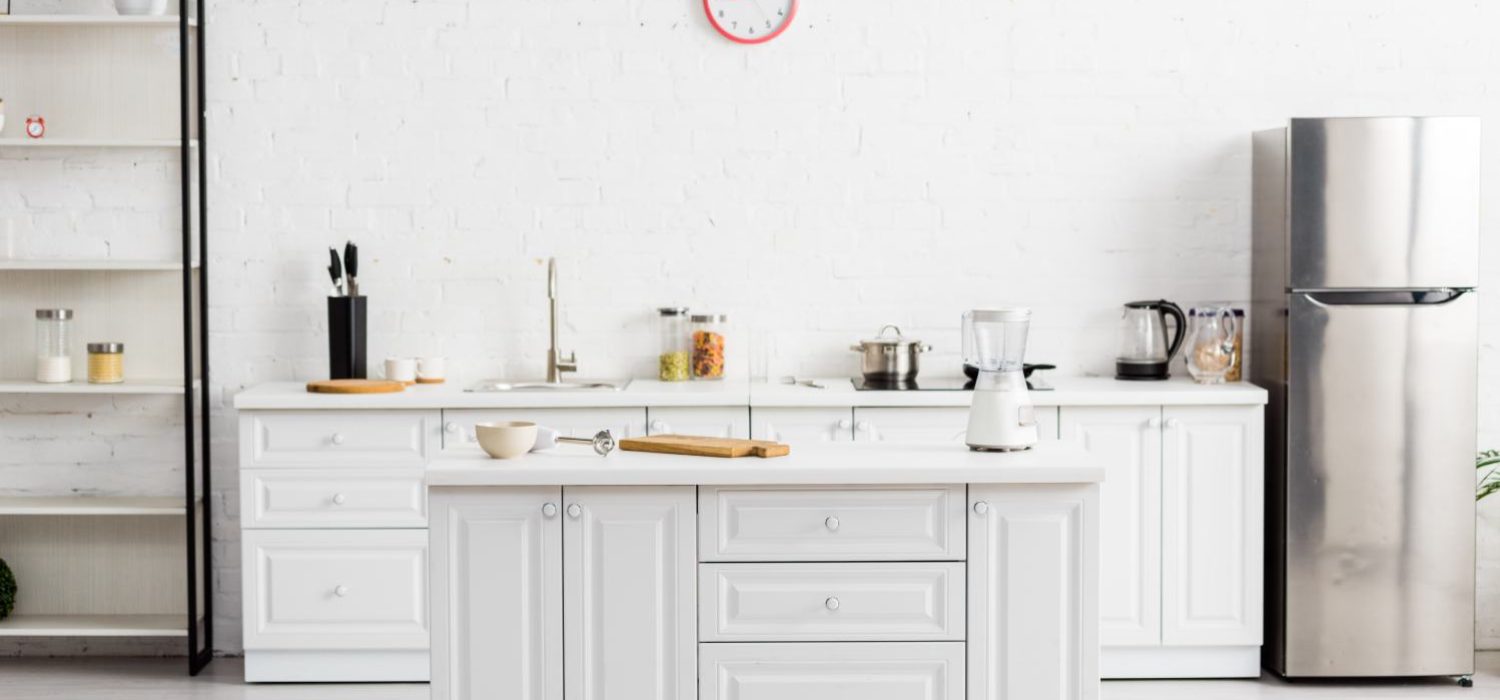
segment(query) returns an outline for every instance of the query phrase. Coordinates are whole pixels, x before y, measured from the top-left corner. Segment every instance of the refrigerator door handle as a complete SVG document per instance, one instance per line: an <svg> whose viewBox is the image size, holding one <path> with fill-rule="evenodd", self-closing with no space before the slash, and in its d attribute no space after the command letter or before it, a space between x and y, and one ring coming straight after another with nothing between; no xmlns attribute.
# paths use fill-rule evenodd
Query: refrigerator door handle
<svg viewBox="0 0 1500 700"><path fill-rule="evenodd" d="M1344 291L1332 291L1300 292L1304 297L1321 307L1342 306L1384 306L1437 305L1449 303L1472 291L1464 288L1437 288L1416 290Z"/></svg>

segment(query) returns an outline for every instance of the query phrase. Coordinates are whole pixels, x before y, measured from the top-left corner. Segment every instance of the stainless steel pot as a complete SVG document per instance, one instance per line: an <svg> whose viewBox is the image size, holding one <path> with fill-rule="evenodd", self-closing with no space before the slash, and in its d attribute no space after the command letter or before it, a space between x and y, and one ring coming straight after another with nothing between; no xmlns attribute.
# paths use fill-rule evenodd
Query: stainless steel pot
<svg viewBox="0 0 1500 700"><path fill-rule="evenodd" d="M919 354L932 351L932 346L903 336L899 328L892 323L883 327L874 338L863 340L850 349L861 354L861 370L865 379L875 381L909 381L916 378L919 368ZM894 337L887 337L887 331L894 331Z"/></svg>

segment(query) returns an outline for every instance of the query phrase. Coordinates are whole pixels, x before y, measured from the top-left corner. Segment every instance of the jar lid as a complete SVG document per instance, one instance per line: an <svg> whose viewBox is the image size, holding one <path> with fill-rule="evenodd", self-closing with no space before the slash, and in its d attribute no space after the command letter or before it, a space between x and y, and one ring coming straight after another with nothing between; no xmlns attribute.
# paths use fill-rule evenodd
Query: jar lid
<svg viewBox="0 0 1500 700"><path fill-rule="evenodd" d="M70 309L37 309L35 313L36 320L70 320L73 316L73 311Z"/></svg>
<svg viewBox="0 0 1500 700"><path fill-rule="evenodd" d="M687 314L689 308L685 307L660 307L657 310L660 315L666 317L682 316Z"/></svg>
<svg viewBox="0 0 1500 700"><path fill-rule="evenodd" d="M690 317L690 321L694 323L705 323L728 322L727 314L695 314Z"/></svg>
<svg viewBox="0 0 1500 700"><path fill-rule="evenodd" d="M119 354L124 352L124 344L117 342L102 342L98 343L87 343L87 352L91 354Z"/></svg>

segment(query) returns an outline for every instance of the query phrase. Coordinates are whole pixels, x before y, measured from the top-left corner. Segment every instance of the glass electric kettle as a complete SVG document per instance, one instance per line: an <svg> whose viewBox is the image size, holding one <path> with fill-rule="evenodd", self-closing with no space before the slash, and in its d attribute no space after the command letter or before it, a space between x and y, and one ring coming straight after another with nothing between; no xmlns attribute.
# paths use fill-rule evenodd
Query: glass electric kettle
<svg viewBox="0 0 1500 700"><path fill-rule="evenodd" d="M1182 345L1186 330L1185 316L1180 306L1165 300L1129 302L1125 305L1120 327L1119 347L1116 360L1117 380L1165 380L1170 376L1169 365ZM1169 315L1173 322L1173 332L1169 342L1167 332L1167 322Z"/></svg>

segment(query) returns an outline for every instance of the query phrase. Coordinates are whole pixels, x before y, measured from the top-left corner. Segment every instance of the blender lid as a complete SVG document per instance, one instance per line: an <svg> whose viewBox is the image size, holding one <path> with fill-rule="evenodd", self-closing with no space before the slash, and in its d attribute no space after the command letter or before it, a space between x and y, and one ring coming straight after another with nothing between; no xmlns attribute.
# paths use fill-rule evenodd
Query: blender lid
<svg viewBox="0 0 1500 700"><path fill-rule="evenodd" d="M971 312L973 322L1028 322L1032 313L1029 307L1009 307L994 309L976 309Z"/></svg>

